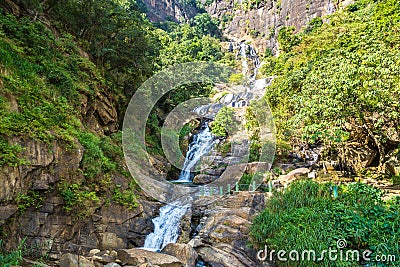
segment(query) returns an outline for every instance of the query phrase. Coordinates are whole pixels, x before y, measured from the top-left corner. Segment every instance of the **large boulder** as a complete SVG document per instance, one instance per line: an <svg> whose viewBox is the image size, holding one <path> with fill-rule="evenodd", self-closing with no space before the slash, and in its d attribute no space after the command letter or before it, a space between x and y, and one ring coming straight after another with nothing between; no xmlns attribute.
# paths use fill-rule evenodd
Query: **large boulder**
<svg viewBox="0 0 400 267"><path fill-rule="evenodd" d="M266 194L260 193L239 192L239 193L221 198L216 202L206 207L202 206L202 200L200 199L195 203L193 212L194 216L198 216L201 218L198 226L196 229L197 235L187 244L194 247L201 259L211 266L235 266L239 267L250 266L261 266L257 259L255 250L247 246L249 238L249 226L254 215L265 207L265 202Z"/></svg>
<svg viewBox="0 0 400 267"><path fill-rule="evenodd" d="M129 265L138 266L142 264L149 263L161 267L182 267L183 265L181 261L177 258L173 256L160 253L136 248L131 249L124 249L118 251L118 257L124 265Z"/></svg>
<svg viewBox="0 0 400 267"><path fill-rule="evenodd" d="M79 256L79 261L78 259L78 255L68 253L63 255L62 255L59 262L59 267L95 267L95 266L92 262L85 258L81 256Z"/></svg>
<svg viewBox="0 0 400 267"><path fill-rule="evenodd" d="M196 251L195 251L193 247L187 244L179 244L169 243L161 252L173 256L177 258L187 267L195 266L198 255Z"/></svg>

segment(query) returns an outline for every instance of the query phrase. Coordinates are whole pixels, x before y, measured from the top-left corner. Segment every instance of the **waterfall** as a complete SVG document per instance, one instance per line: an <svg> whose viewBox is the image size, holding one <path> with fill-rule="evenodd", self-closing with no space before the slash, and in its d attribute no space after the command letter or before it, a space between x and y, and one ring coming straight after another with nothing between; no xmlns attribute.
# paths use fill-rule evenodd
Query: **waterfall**
<svg viewBox="0 0 400 267"><path fill-rule="evenodd" d="M332 0L329 0L327 11L327 13L328 15L333 14L336 10L335 6L332 2Z"/></svg>
<svg viewBox="0 0 400 267"><path fill-rule="evenodd" d="M250 76L250 79L255 80L260 66L260 59L255 50L252 46L242 42L239 46L239 50L238 57L239 55L242 59L242 71L243 75L248 76L249 70L248 61L246 60L250 59L253 63L253 66L254 70L252 76Z"/></svg>
<svg viewBox="0 0 400 267"><path fill-rule="evenodd" d="M202 156L208 154L213 147L216 141L210 130L209 125L208 127L208 122L204 122L202 126L202 130L196 135L194 135L193 140L190 144L186 155L185 162L178 180L180 182L191 182L192 177L191 176L191 172L196 165L200 160Z"/></svg>
<svg viewBox="0 0 400 267"><path fill-rule="evenodd" d="M174 203L161 207L159 216L151 220L153 221L154 227L154 232L148 235L145 240L144 248L155 251L159 251L163 249L167 244L176 242L179 236L180 232L179 226L182 218L187 211L188 207L182 207L177 203Z"/></svg>
<svg viewBox="0 0 400 267"><path fill-rule="evenodd" d="M154 232L148 235L145 240L144 248L149 250L160 251L169 243L175 243L179 237L180 231L179 225L182 218L188 210L188 207L182 207L179 202L175 202L162 207L159 216L156 218L152 219L154 226ZM200 161L201 157L209 153L216 142L214 137L211 132L207 122L204 122L199 133L193 136L193 140L190 144L188 150L182 170L178 180L180 182L191 182L191 172L198 162Z"/></svg>

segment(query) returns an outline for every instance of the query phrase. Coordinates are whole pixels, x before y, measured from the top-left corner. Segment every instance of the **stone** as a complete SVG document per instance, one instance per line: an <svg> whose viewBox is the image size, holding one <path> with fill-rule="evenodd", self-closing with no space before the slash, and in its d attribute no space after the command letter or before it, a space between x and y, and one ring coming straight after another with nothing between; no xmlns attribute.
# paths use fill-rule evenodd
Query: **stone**
<svg viewBox="0 0 400 267"><path fill-rule="evenodd" d="M217 168L207 169L203 170L203 173L207 175L214 176L221 176L224 171L225 171L226 167L219 167L221 168Z"/></svg>
<svg viewBox="0 0 400 267"><path fill-rule="evenodd" d="M188 267L195 266L198 255L194 248L187 244L169 243L161 252L175 257L179 259L184 265Z"/></svg>
<svg viewBox="0 0 400 267"><path fill-rule="evenodd" d="M211 205L202 205L200 200L196 201L193 206L196 208L192 212L194 217L200 217L199 227L196 228L199 234L187 243L195 249L198 254L205 262L211 266L259 266L259 263L255 261L256 250L247 247L249 230L253 216L265 208L265 200L267 195L263 193L239 192L233 195L223 197Z"/></svg>
<svg viewBox="0 0 400 267"><path fill-rule="evenodd" d="M176 257L160 253L137 248L132 249L128 249L118 250L118 258L122 261L123 265L131 265L138 266L145 263L148 263L162 267L182 267L182 262Z"/></svg>
<svg viewBox="0 0 400 267"><path fill-rule="evenodd" d="M307 175L310 173L310 169L306 168L299 168L292 171L285 175L280 175L278 179L281 184L285 187L286 187L291 183L298 179L300 176Z"/></svg>
<svg viewBox="0 0 400 267"><path fill-rule="evenodd" d="M115 233L105 232L107 233L102 233L100 234L101 240L101 248L104 249L120 249L125 247L126 245L122 238L118 237Z"/></svg>
<svg viewBox="0 0 400 267"><path fill-rule="evenodd" d="M63 255L62 255L59 262L59 267L95 267L95 265L87 259L81 256L79 258L79 266L78 263L78 256L73 254L68 253Z"/></svg>
<svg viewBox="0 0 400 267"><path fill-rule="evenodd" d="M193 183L198 184L206 184L210 183L214 181L219 178L216 176L215 176L204 174L199 174L195 176L193 180Z"/></svg>
<svg viewBox="0 0 400 267"><path fill-rule="evenodd" d="M117 263L113 262L114 263L109 263L103 266L106 267L120 267L122 266Z"/></svg>
<svg viewBox="0 0 400 267"><path fill-rule="evenodd" d="M95 255L101 252L99 249L93 249L89 251L89 255Z"/></svg>

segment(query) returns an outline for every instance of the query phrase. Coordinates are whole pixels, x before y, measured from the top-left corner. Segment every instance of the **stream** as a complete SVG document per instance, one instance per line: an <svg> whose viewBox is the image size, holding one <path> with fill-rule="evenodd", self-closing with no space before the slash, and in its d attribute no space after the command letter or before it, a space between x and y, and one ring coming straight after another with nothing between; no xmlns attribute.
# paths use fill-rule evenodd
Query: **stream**
<svg viewBox="0 0 400 267"><path fill-rule="evenodd" d="M182 207L179 202L174 202L161 207L160 212L158 217L152 219L154 226L154 231L147 236L145 240L144 248L153 251L161 251L168 243L174 243L178 240L180 232L180 223L182 218L191 207ZM217 140L212 134L207 121L204 121L199 132L193 136L192 142L189 145L182 170L179 177L175 182L182 183L186 183L190 184L192 182L196 166L199 162L201 158L209 153L217 142ZM242 73L250 79L249 87L245 86L250 91L260 91L267 86L267 79L256 80L257 73L260 66L260 60L254 48L250 45L243 42L235 46L238 51L237 57L242 61ZM242 93L236 96L227 95L224 99L224 105L235 107L244 107L254 97L252 93ZM204 107L208 109L211 105L207 105L202 107L198 107L198 112L200 116ZM206 266L199 262L196 266ZM249 66L248 61L252 62L253 66ZM245 95L248 95L248 99L246 99Z"/></svg>

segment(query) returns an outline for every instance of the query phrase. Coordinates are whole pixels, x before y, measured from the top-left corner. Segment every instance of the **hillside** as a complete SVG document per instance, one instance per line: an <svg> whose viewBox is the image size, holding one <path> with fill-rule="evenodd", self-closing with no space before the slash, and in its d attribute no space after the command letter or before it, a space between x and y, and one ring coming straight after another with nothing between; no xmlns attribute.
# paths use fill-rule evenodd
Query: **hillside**
<svg viewBox="0 0 400 267"><path fill-rule="evenodd" d="M183 0L73 0L57 1L5 0L0 3L0 266L46 266L79 267L83 263L90 267L151 266L237 266L399 266L400 180L400 3L395 0L359 0L349 1L313 0L216 0L199 1ZM312 249L320 256L323 249L336 248L339 240L345 240L344 250L370 251L373 259L304 261L283 261L277 255L264 260L257 257L261 249L302 251ZM143 146L136 142L135 121L130 119L141 112L148 102L154 103L143 126ZM170 140L177 141L180 166L174 166L164 146ZM131 97L138 91L144 94L143 101L129 107ZM143 172L143 178L132 171L132 159L146 159L135 163ZM159 89L175 83L180 85L158 98ZM147 193L163 183L168 186L158 196ZM178 195L173 189L179 186L188 194L172 203ZM375 257L384 255L396 257L394 261L378 262ZM164 132L166 122L172 122L181 128ZM178 65L193 62L220 63L216 68L199 64ZM157 177L148 184L141 183L146 176ZM128 137L132 140L128 148L121 143ZM197 82L179 84L189 77ZM221 70L223 76L209 82ZM125 120L135 125L123 126ZM237 175L237 181L227 180Z"/></svg>

